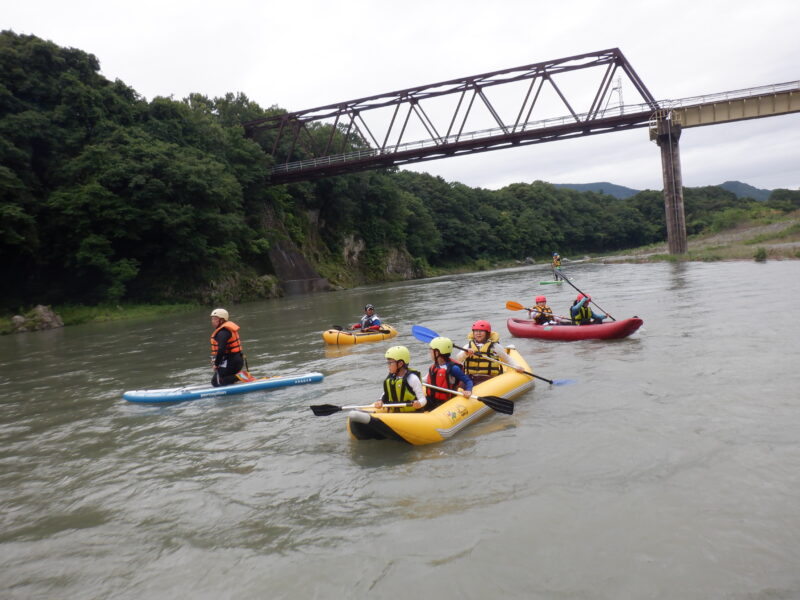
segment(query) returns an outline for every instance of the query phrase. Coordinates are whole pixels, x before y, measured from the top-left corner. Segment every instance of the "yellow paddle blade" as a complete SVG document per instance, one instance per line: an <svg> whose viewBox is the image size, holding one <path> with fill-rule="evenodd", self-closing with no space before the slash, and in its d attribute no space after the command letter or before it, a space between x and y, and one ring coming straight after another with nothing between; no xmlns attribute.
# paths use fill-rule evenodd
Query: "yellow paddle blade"
<svg viewBox="0 0 800 600"><path fill-rule="evenodd" d="M506 305L506 309L516 311L520 310L524 310L525 308L523 305L517 302L511 301L507 301Z"/></svg>

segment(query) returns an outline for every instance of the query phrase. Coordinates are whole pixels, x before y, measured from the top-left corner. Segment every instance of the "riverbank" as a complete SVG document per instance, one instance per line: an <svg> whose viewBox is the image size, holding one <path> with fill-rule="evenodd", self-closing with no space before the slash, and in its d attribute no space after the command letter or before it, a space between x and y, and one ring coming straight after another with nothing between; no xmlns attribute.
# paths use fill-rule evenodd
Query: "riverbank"
<svg viewBox="0 0 800 600"><path fill-rule="evenodd" d="M51 307L54 313L58 315L65 326L82 324L92 322L102 322L131 319L180 313L198 308L197 304L183 303L181 304L167 304L163 305L145 304L118 305L84 306L77 305L55 306ZM13 333L12 315L5 315L0 317L0 335ZM27 311L21 316L25 316L31 311Z"/></svg>
<svg viewBox="0 0 800 600"><path fill-rule="evenodd" d="M753 260L775 260L800 259L800 211L794 211L773 222L743 223L725 231L690 236L688 240L688 252L683 255L670 255L666 242L617 252L609 255L587 256L572 260L566 259L565 266L572 262L595 261L604 263L631 262ZM94 306L53 306L53 311L62 319L64 326L87 323L139 318L148 316L180 313L199 308L195 303L160 305L145 304ZM518 260L492 263L484 259L470 265L448 268L430 269L428 277L512 267L524 264L543 264L543 262L523 261ZM12 315L0 316L0 334L12 333Z"/></svg>
<svg viewBox="0 0 800 600"><path fill-rule="evenodd" d="M702 261L706 262L725 260L775 260L800 259L800 211L794 211L772 222L745 222L731 229L713 233L707 233L690 236L687 241L688 249L687 253L682 255L670 255L666 242L623 251L592 259L608 263L613 262Z"/></svg>

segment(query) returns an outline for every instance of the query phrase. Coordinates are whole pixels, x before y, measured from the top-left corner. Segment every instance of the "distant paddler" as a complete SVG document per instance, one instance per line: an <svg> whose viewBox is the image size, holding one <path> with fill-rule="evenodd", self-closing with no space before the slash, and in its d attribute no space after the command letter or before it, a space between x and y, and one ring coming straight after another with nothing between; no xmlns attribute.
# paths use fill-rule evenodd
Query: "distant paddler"
<svg viewBox="0 0 800 600"><path fill-rule="evenodd" d="M561 258L559 252L553 252L552 259L552 264L554 280L558 281L563 278L560 271L561 267Z"/></svg>
<svg viewBox="0 0 800 600"><path fill-rule="evenodd" d="M371 331L379 331L381 328L381 321L379 316L375 312L375 308L373 304L369 303L364 306L364 314L361 318L360 322L351 326L350 330L355 330L359 329L364 332Z"/></svg>

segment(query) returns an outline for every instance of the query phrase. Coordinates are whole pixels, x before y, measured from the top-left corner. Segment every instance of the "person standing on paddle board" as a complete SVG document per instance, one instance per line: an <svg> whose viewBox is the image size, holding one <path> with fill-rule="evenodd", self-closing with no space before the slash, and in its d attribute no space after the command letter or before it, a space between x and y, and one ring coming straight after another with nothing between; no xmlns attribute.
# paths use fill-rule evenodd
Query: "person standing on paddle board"
<svg viewBox="0 0 800 600"><path fill-rule="evenodd" d="M493 331L489 322L484 320L478 320L472 326L472 330L468 337L467 351L462 350L456 358L456 362L463 363L466 374L470 376L474 383L479 383L502 373L503 369L499 361L505 363L520 373L525 372L507 353L499 341L499 334Z"/></svg>
<svg viewBox="0 0 800 600"><path fill-rule="evenodd" d="M228 311L222 308L216 308L211 313L211 323L214 330L211 336L211 365L214 370L214 375L211 382L214 387L229 385L237 382L237 374L242 370L244 363L238 325L230 320Z"/></svg>
<svg viewBox="0 0 800 600"><path fill-rule="evenodd" d="M570 314L574 323L578 325L601 324L607 315L600 313L595 313L589 305L591 301L591 297L587 295L579 294L570 309Z"/></svg>
<svg viewBox="0 0 800 600"><path fill-rule="evenodd" d="M363 331L380 331L381 321L379 317L375 312L374 304L366 304L364 308L365 313L361 318L360 322L353 325L350 329L360 329Z"/></svg>
<svg viewBox="0 0 800 600"><path fill-rule="evenodd" d="M422 386L420 373L409 369L410 359L410 352L406 346L395 346L386 351L385 356L387 361L388 375L383 384L383 394L380 400L376 401L373 406L380 409L384 404L413 402L412 406L387 408L391 412L413 412L425 408L427 401Z"/></svg>
<svg viewBox="0 0 800 600"><path fill-rule="evenodd" d="M461 388L460 394L469 399L473 386L473 382L464 372L461 364L451 359L451 354L454 346L452 340L446 337L437 337L431 340L429 344L431 356L434 362L429 369L426 378L426 383L439 387L454 390ZM428 388L426 394L428 399L427 410L432 410L451 398L451 394Z"/></svg>
<svg viewBox="0 0 800 600"><path fill-rule="evenodd" d="M551 322L555 323L554 317L551 308L546 303L546 297L542 295L536 297L536 304L532 309L528 309L529 318L535 321L539 325L543 325Z"/></svg>
<svg viewBox="0 0 800 600"><path fill-rule="evenodd" d="M552 259L552 264L554 280L558 281L564 277L560 274L561 263L561 258L558 252L554 252Z"/></svg>

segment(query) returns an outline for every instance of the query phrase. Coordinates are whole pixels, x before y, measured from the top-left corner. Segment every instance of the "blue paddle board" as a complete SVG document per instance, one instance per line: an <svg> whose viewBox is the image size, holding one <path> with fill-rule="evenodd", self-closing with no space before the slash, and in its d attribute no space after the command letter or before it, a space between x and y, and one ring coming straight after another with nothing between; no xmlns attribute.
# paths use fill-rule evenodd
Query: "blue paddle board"
<svg viewBox="0 0 800 600"><path fill-rule="evenodd" d="M316 371L297 375L261 378L251 382L236 383L228 386L213 387L209 385L162 389L126 391L123 395L124 399L131 402L148 403L175 402L230 395L243 394L256 391L320 382L324 376Z"/></svg>

